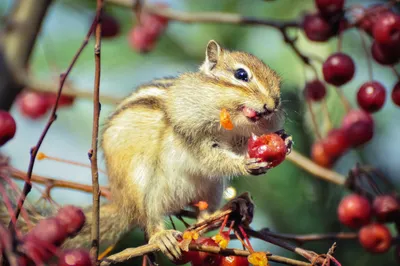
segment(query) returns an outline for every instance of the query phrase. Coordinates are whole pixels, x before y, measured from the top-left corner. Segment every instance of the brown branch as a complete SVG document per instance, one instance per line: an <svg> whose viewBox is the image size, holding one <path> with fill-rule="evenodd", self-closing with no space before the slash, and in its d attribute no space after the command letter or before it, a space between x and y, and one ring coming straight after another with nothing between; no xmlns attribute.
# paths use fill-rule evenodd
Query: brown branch
<svg viewBox="0 0 400 266"><path fill-rule="evenodd" d="M145 255L146 254L159 251L158 245L154 244L148 244L135 248L128 248L120 252L110 256L102 260L100 264L102 266L106 266L124 262L131 260L133 258ZM232 256L230 255L238 256L242 256L246 257L251 254L248 250L230 249L222 249L218 247L209 246L205 246L197 244L189 244L189 250L194 251L201 251L213 254L219 254L223 256ZM279 263L288 265L305 266L311 266L311 264L306 262L301 261L287 258L281 256L273 255L267 251L268 260Z"/></svg>
<svg viewBox="0 0 400 266"><path fill-rule="evenodd" d="M53 0L25 0L23 1L14 1L14 5L12 9L12 13L7 17L6 28L1 40L0 51L0 109L8 110L11 106L19 92L23 89L24 86L19 77L19 73L25 70L27 65L41 27L42 22L52 1Z"/></svg>
<svg viewBox="0 0 400 266"><path fill-rule="evenodd" d="M90 151L89 157L91 164L93 195L92 220L91 235L92 243L90 252L92 257L93 265L97 265L97 260L99 253L100 222L100 195L98 175L98 167L97 158L98 142L99 120L101 105L99 101L100 89L101 61L101 44L102 18L103 0L97 0L96 16L95 21L96 26L95 35L95 46L94 50L95 62L94 96L93 99L93 119L92 142L91 153Z"/></svg>
<svg viewBox="0 0 400 266"><path fill-rule="evenodd" d="M56 187L61 188L66 188L85 192L92 193L92 186L74 182L69 181L65 181L33 174L32 174L31 178L31 182L33 182L46 185L47 184L51 184L53 189L54 188ZM10 172L11 177L14 178L21 180L26 181L26 179L27 173L19 170L12 167L7 168ZM100 188L100 195L110 200L111 198L111 193L108 187L103 186L101 187Z"/></svg>
<svg viewBox="0 0 400 266"><path fill-rule="evenodd" d="M315 163L308 158L302 155L293 149L292 151L286 158L301 168L315 176L320 178L326 181L334 183L341 186L345 185L346 177L336 172L326 168L320 166Z"/></svg>

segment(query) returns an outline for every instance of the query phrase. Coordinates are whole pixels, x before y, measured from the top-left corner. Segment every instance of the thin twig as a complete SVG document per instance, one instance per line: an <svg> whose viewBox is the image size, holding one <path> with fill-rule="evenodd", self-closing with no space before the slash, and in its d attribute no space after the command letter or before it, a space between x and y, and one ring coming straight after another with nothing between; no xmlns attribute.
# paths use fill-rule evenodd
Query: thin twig
<svg viewBox="0 0 400 266"><path fill-rule="evenodd" d="M301 168L305 170L313 175L322 179L329 182L335 183L335 184L343 186L345 184L346 178L346 177L336 172L318 165L305 156L301 155L301 154L294 150L292 150L292 151L286 158Z"/></svg>
<svg viewBox="0 0 400 266"><path fill-rule="evenodd" d="M361 31L362 30L358 30L358 32L360 36L360 38L367 62L368 76L370 81L374 80L373 79L373 75L372 62L371 56L369 52L369 49L367 48L366 39Z"/></svg>
<svg viewBox="0 0 400 266"><path fill-rule="evenodd" d="M91 151L89 157L91 164L93 194L92 220L91 235L92 242L90 252L92 257L93 265L97 265L97 260L99 253L100 222L100 195L98 175L97 153L98 145L99 118L101 106L99 101L100 87L101 63L101 37L102 23L101 19L103 6L103 0L97 0L97 5L95 22L96 24L95 38L96 40L94 49L95 63L95 72L93 106L93 118L92 141Z"/></svg>
<svg viewBox="0 0 400 266"><path fill-rule="evenodd" d="M294 241L299 243L301 244L307 242L315 241L332 240L353 240L358 238L358 234L357 233L349 232L329 233L323 234L308 234L304 235L288 234L284 234L271 232L268 230L263 230L264 234L272 236L276 238Z"/></svg>
<svg viewBox="0 0 400 266"><path fill-rule="evenodd" d="M72 69L83 50L87 45L90 37L94 29L95 23L93 23L88 31L84 40L77 52L74 56L69 66L66 71L60 75L60 79L59 88L57 92L56 102L55 103L52 110L51 115L43 131L40 136L38 141L35 146L31 149L30 154L30 160L25 183L15 211L13 215L15 219L18 219L19 214L22 207L27 196L31 190L32 186L31 184L31 180L33 169L35 162L36 156L45 137L52 124L56 120L57 116L56 114L60 97L61 95L64 84ZM9 228L12 228L12 223L10 221Z"/></svg>
<svg viewBox="0 0 400 266"><path fill-rule="evenodd" d="M66 188L85 192L92 193L92 186L74 182L69 181L65 181L33 174L32 174L31 178L31 182L47 185L47 184L51 184L53 189L54 188ZM16 178L17 179L26 181L26 179L27 173L19 170L12 167L9 167L8 169L12 178ZM111 199L111 193L108 187L103 186L101 187L100 188L100 195L108 199Z"/></svg>
<svg viewBox="0 0 400 266"><path fill-rule="evenodd" d="M311 100L307 100L307 106L309 110L310 115L313 127L314 130L313 130L318 140L321 140L322 138L319 127L318 126L316 119L315 113L313 111L312 104Z"/></svg>

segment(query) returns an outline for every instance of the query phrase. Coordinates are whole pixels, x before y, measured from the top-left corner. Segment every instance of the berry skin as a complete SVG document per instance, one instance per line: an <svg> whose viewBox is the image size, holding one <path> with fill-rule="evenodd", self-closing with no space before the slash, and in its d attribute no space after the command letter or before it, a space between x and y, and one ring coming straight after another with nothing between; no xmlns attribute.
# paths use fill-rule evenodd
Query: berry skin
<svg viewBox="0 0 400 266"><path fill-rule="evenodd" d="M144 13L143 12L140 18L141 26L145 28L147 33L151 36L158 37L165 30L168 25L168 18L152 14ZM164 8L168 7L168 6L164 4L159 3L155 5L159 8Z"/></svg>
<svg viewBox="0 0 400 266"><path fill-rule="evenodd" d="M19 97L18 101L18 105L19 109L24 116L34 119L37 119L43 117L48 111L50 107L49 101L48 100L45 94L41 93L31 92L23 92Z"/></svg>
<svg viewBox="0 0 400 266"><path fill-rule="evenodd" d="M25 237L25 241L33 241L41 242L58 246L68 237L68 234L65 227L61 224L57 218L51 217L39 222Z"/></svg>
<svg viewBox="0 0 400 266"><path fill-rule="evenodd" d="M346 83L352 79L354 75L355 71L355 65L351 57L345 54L341 53L335 53L328 57L328 58L323 64L323 73L325 81L331 84L336 86L340 86Z"/></svg>
<svg viewBox="0 0 400 266"><path fill-rule="evenodd" d="M356 229L364 225L368 224L371 218L371 207L368 199L364 197L357 194L352 194L343 198L338 207L338 217L340 222L350 228Z"/></svg>
<svg viewBox="0 0 400 266"><path fill-rule="evenodd" d="M325 97L326 93L326 88L324 84L319 80L316 79L309 82L307 82L305 87L304 92L306 99L308 99L312 101L319 101L323 99Z"/></svg>
<svg viewBox="0 0 400 266"><path fill-rule="evenodd" d="M65 107L70 106L74 103L75 99L75 97L73 96L65 95L61 95L58 103L58 107ZM53 93L47 93L46 96L50 106L54 106L57 98L57 94Z"/></svg>
<svg viewBox="0 0 400 266"><path fill-rule="evenodd" d="M360 107L364 110L368 112L375 112L381 109L383 106L385 102L386 96L386 91L383 85L380 83L376 81L371 81L363 84L360 88L357 94L357 100Z"/></svg>
<svg viewBox="0 0 400 266"><path fill-rule="evenodd" d="M391 246L392 239L391 234L387 227L384 225L376 223L372 223L372 224L365 226L361 228L358 234L360 244L362 245L364 249L372 253L383 253L389 250Z"/></svg>
<svg viewBox="0 0 400 266"><path fill-rule="evenodd" d="M192 258L192 266L221 266L222 256L211 254L204 252L195 252L193 257ZM218 247L218 244L214 243L216 242L210 238L205 238L201 239L199 238L196 242L204 246L211 246Z"/></svg>
<svg viewBox="0 0 400 266"><path fill-rule="evenodd" d="M328 39L334 35L333 30L331 24L324 18L319 14L308 14L304 17L303 24L303 28L306 35L309 40L317 42L324 42L328 40L330 40Z"/></svg>
<svg viewBox="0 0 400 266"><path fill-rule="evenodd" d="M374 25L372 31L374 39L379 43L385 45L389 45L393 47L400 45L400 16L397 15L391 12L386 12L380 15Z"/></svg>
<svg viewBox="0 0 400 266"><path fill-rule="evenodd" d="M86 220L85 216L83 212L80 208L70 205L69 206L65 206L59 209L59 210L56 217L58 221L65 229L69 236L72 236L78 233L82 228L83 227Z"/></svg>
<svg viewBox="0 0 400 266"><path fill-rule="evenodd" d="M278 134L272 133L258 137L254 135L249 139L248 146L248 153L250 158L258 158L262 159L262 161L271 163L271 167L277 166L279 164L284 160L286 156L287 148L285 142Z"/></svg>
<svg viewBox="0 0 400 266"><path fill-rule="evenodd" d="M0 146L4 145L7 142L14 137L16 130L16 124L14 119L10 114L10 113L6 111L0 110Z"/></svg>
<svg viewBox="0 0 400 266"><path fill-rule="evenodd" d="M397 218L399 217L400 211L400 206L398 201L395 196L389 195L382 195L376 197L373 202L372 209L373 207L373 212L376 217L378 221L384 223L393 221Z"/></svg>
<svg viewBox="0 0 400 266"><path fill-rule="evenodd" d="M147 33L145 28L141 26L135 26L130 32L128 38L129 43L131 47L135 50L140 53L145 53L149 52L154 48L157 38Z"/></svg>
<svg viewBox="0 0 400 266"><path fill-rule="evenodd" d="M92 264L89 252L83 249L75 249L71 250L66 250L60 255L59 259L58 266L88 266L92 265Z"/></svg>
<svg viewBox="0 0 400 266"><path fill-rule="evenodd" d="M103 38L110 39L115 37L119 35L120 31L120 25L118 21L115 17L105 13L103 13L102 16L102 28L101 35Z"/></svg>
<svg viewBox="0 0 400 266"><path fill-rule="evenodd" d="M231 256L226 256L225 258L224 256L220 265L221 266L248 266L250 265L247 259L247 257Z"/></svg>
<svg viewBox="0 0 400 266"><path fill-rule="evenodd" d="M322 142L323 147L325 152L329 155L330 158L332 158L336 159L345 153L349 147L348 139L347 138L347 134L344 130L340 129L333 129L329 132L328 132L327 136Z"/></svg>
<svg viewBox="0 0 400 266"><path fill-rule="evenodd" d="M357 110L353 109L346 114L343 119L342 124L342 128L347 134L347 138L350 145L354 147L357 147L366 143L372 139L374 132L374 122L372 116L368 113L362 110Z"/></svg>
<svg viewBox="0 0 400 266"><path fill-rule="evenodd" d="M314 142L311 148L311 157L312 161L321 166L327 168L331 168L334 162L334 159L330 157L328 153L325 151L324 146L322 142Z"/></svg>
<svg viewBox="0 0 400 266"><path fill-rule="evenodd" d="M400 106L400 81L398 81L395 85L392 91L391 96L393 103L397 105L398 106Z"/></svg>
<svg viewBox="0 0 400 266"><path fill-rule="evenodd" d="M332 15L342 11L344 6L344 0L315 0L315 3L320 12L325 14L328 15Z"/></svg>
<svg viewBox="0 0 400 266"><path fill-rule="evenodd" d="M383 45L379 44L378 42L374 41L371 48L371 54L375 61L382 65L392 65L397 63L400 59L400 54L399 50L393 49L390 47Z"/></svg>

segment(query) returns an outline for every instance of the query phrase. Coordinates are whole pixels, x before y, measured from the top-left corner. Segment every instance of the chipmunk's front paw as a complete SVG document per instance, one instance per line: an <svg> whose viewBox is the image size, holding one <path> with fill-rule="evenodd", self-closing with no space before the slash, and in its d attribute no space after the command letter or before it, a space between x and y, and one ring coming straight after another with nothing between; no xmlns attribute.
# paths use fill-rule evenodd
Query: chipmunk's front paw
<svg viewBox="0 0 400 266"><path fill-rule="evenodd" d="M254 214L254 204L251 195L247 192L246 192L232 199L228 202L222 207L222 210L226 210L229 209L233 211L230 215L230 219L234 220L240 223L240 224L249 225L252 221Z"/></svg>
<svg viewBox="0 0 400 266"><path fill-rule="evenodd" d="M149 242L151 244L157 244L161 251L172 261L176 260L180 258L182 253L181 252L177 238L181 237L182 233L178 231L174 230L164 230L154 234L150 239Z"/></svg>
<svg viewBox="0 0 400 266"><path fill-rule="evenodd" d="M284 129L283 129L276 132L275 133L279 135L285 142L287 149L286 155L288 155L290 154L292 150L293 142L292 136L286 133Z"/></svg>
<svg viewBox="0 0 400 266"><path fill-rule="evenodd" d="M245 164L245 168L248 173L252 175L259 175L264 174L270 169L271 163L267 162L262 162L262 159L258 158L247 158Z"/></svg>

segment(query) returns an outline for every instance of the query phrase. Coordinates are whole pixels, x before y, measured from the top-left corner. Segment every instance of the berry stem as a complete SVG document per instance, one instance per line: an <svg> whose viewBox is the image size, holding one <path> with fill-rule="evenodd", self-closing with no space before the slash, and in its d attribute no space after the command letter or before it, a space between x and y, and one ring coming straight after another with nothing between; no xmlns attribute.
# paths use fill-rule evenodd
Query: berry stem
<svg viewBox="0 0 400 266"><path fill-rule="evenodd" d="M40 158L42 159L36 158L40 160L46 159L59 162L65 163L78 166L89 168L91 167L91 165L83 163L70 160L60 158L51 156L45 155L42 153L38 153L38 157L40 155L44 155L44 157ZM106 174L106 172L100 169L99 168L99 172Z"/></svg>
<svg viewBox="0 0 400 266"><path fill-rule="evenodd" d="M307 99L307 106L309 110L310 116L312 121L314 134L316 135L317 139L319 139L319 141L322 137L318 127L315 115L312 108L312 103L311 101Z"/></svg>
<svg viewBox="0 0 400 266"><path fill-rule="evenodd" d="M329 131L333 126L332 120L330 116L328 107L327 102L325 97L323 100L322 98L322 108L324 115L324 121L326 125L326 131Z"/></svg>
<svg viewBox="0 0 400 266"><path fill-rule="evenodd" d="M369 79L371 82L373 79L373 72L372 61L371 56L367 47L366 40L363 34L360 30L358 30L359 36L360 34L360 39L362 44L363 50L364 48L365 55L367 62L368 73Z"/></svg>
<svg viewBox="0 0 400 266"><path fill-rule="evenodd" d="M392 64L391 68L394 74L397 78L398 79L400 80L400 74L394 66Z"/></svg>
<svg viewBox="0 0 400 266"><path fill-rule="evenodd" d="M336 87L335 89L344 107L346 113L347 113L351 110L351 106L349 102L343 92L340 88Z"/></svg>

